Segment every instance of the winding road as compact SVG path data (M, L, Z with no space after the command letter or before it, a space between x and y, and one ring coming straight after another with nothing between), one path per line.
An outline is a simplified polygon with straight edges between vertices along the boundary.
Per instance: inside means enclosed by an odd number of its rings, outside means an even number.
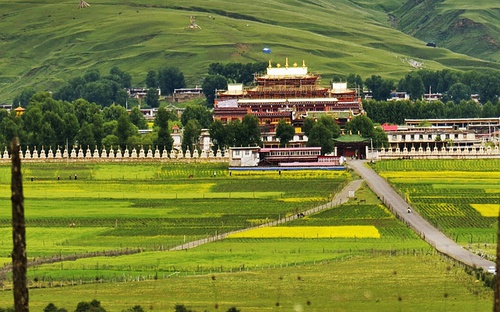
M348 167L354 170L360 176L364 179L369 187L398 218L416 232L423 239L441 253L444 254L457 261L472 267L480 267L486 270L490 267L495 266L495 263L479 256L465 249L446 236L440 231L434 227L426 220L412 209L410 214L407 210L409 205L390 185L386 180L381 177L372 169L366 165L366 161L356 160L352 160L348 162Z

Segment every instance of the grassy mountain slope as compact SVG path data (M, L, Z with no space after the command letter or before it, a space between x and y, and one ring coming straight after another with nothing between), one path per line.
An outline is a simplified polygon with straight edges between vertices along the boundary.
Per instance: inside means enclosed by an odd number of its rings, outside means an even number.
M164 66L177 66L185 75L189 85L200 85L211 62L248 62L272 60L273 64L282 63L287 56L291 64L305 61L310 71L321 74L325 83L334 74L358 73L365 78L373 74L398 79L413 68L408 61L413 60L423 63L423 67L433 70L448 68L464 69L481 68L500 68L500 63L494 63L452 52L444 48L431 49L423 42L392 28L385 11L400 6L397 0L382 0L357 4L347 0L329 1L323 0L293 1L277 0L257 0L250 2L218 1L185 1L166 2L159 0L114 1L110 0L88 1L91 7L78 10L78 1L41 0L37 1L0 0L0 89L0 102L8 102L24 87L32 86L37 90L56 90L69 78L81 75L86 69L99 68L105 75L113 65L133 75L133 84L140 85L149 71ZM189 29L190 16L194 16L201 29ZM264 47L271 48L272 54L261 53Z
M394 12L397 19L397 28L424 41L434 41L440 46L445 47L457 52L497 62L500 62L500 2L496 0L470 1L464 0L443 0L439 1L431 0L410 0Z

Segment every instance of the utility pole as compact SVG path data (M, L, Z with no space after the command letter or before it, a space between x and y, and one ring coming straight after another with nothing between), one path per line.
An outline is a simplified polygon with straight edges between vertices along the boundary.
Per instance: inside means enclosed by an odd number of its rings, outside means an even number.
M11 176L12 174L11 183L12 218L13 238L13 248L12 257L14 306L16 312L29 312L29 295L27 285L27 265L26 242L25 227L24 206L24 202L21 167L21 162L19 153L20 149L18 138L16 137L12 140L11 147L12 163Z

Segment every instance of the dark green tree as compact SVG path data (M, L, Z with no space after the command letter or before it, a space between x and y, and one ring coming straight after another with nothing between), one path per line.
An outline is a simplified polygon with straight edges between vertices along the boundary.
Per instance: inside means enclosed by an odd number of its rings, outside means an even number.
M332 134L332 137L335 138L339 137L341 132L341 130L337 123L336 123L334 118L331 116L326 115L322 115L317 121L323 124L329 129Z
M310 117L308 117L304 119L302 127L302 130L306 136L309 136L310 131L315 124L315 119Z
M388 148L389 146L388 138L386 132L379 126L380 127L375 127L372 140L373 146L375 148L379 148L383 147Z
M281 119L278 124L276 128L276 138L278 138L280 142L280 146L283 147L287 146L289 142L293 139L295 133L295 129L292 125L288 123L283 119Z
M131 81L132 79L130 74L122 71L117 67L115 66L110 69L110 75L114 77L118 77L118 79L112 79L119 83L120 87L123 88L130 88L131 86Z
M84 122L78 133L76 137L76 141L77 141L79 146L83 148L90 147L88 148L93 148L96 144L92 127L92 124L90 124L86 122Z
M159 86L156 72L153 70L149 70L146 79L146 86L148 89L151 88L155 88L155 90Z
M352 121L347 122L345 126L346 131L349 131L356 135L359 131L359 133L362 137L367 138L373 138L374 134L374 127L373 123L370 118L369 118L365 115L360 115L355 117L351 120Z
M181 146L184 152L188 150L192 153L193 153L195 147L198 142L199 137L201 133L201 129L200 125L198 121L194 119L193 119L187 122L183 129L183 134Z
M220 120L215 120L212 124L209 129L210 136L213 144L213 148L214 154L218 149L222 150L227 146L229 145L230 139L228 135L228 131L229 127L224 125Z
M447 98L452 101L456 104L460 103L460 101L465 100L467 100L466 101L471 99L471 90L469 86L462 83L456 83L452 85L451 85L446 94Z
M118 118L118 122L116 130L114 134L119 140L119 144L122 149L125 149L126 146L128 141L128 138L132 136L137 133L137 127L134 126L130 120L128 115L129 114L125 113Z
M57 308L53 303L49 303L44 309L43 312L67 312L67 310L63 308Z
M166 95L171 95L176 88L184 88L186 85L184 75L177 67L168 67L166 68L160 68L158 71L158 85L161 90L161 94Z
M14 107L20 106L26 108L28 105L30 98L36 93L34 89L28 88L27 89L23 89L17 96L15 96L12 102Z
M154 126L155 124L155 129L158 133L157 137L154 141L155 146L157 146L160 151L164 150L168 151L172 150L173 144L173 139L170 132L169 127L169 120L170 116L168 111L163 107L158 109L158 111L155 117Z
M127 114L127 111L125 107L118 105L115 104L108 107L106 107L102 110L103 114L103 118L105 122L109 121L118 120L118 118L124 114Z
M130 113L129 117L131 122L139 129L148 129L148 126L146 120L144 116L141 112L138 107L133 107L130 112Z
M244 146L261 146L261 133L258 119L255 115L248 114L243 117L241 124L243 133L242 144Z
M154 108L159 107L159 97L158 90L155 88L150 88L147 90L146 97L146 104L150 107Z
M371 92L372 90L372 95L373 99L380 101L389 98L391 91L395 89L393 81L386 80L379 76L373 75L365 80L365 85Z
M206 98L208 108L209 107L213 107L215 99L216 91L217 90L224 90L227 88L227 84L228 82L226 78L220 75L208 75L204 80L202 84L202 91L204 94Z
M333 152L334 147L333 134L323 123L317 122L313 127L310 132L308 137L308 141L306 145L309 147L321 147L321 154L324 155Z
M106 311L101 305L100 301L94 299L90 302L82 302L78 303L76 308L75 312L106 312Z
M181 124L186 125L189 120L197 120L201 128L205 129L209 128L213 121L212 112L205 107L200 105L193 104L187 106L181 116Z

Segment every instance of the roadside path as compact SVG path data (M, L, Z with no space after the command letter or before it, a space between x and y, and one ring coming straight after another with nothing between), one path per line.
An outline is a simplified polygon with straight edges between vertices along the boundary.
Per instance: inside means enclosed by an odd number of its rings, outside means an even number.
M399 195L385 179L381 177L372 169L365 165L366 161L356 160L348 161L348 166L364 179L370 188L393 213L396 217L405 223L423 239L441 253L469 266L480 267L486 270L491 266L495 266L494 262L485 259L465 249L434 227L426 220L412 209L411 213L407 213L408 204L403 197Z
M246 231L250 229L264 227L273 226L294 220L302 217L295 214L294 215L287 217L280 218L274 221L265 223L261 225L249 228L233 231L227 233L219 234L214 235L214 236L189 242L169 249L170 251L179 250L183 250L192 248L200 246L200 245L219 240L226 238L230 234ZM332 201L322 205L303 212L302 213L304 216L319 212L319 211L336 206L340 205L348 201L350 192L356 191L362 185L363 181L362 179L352 181L338 193L335 196Z

